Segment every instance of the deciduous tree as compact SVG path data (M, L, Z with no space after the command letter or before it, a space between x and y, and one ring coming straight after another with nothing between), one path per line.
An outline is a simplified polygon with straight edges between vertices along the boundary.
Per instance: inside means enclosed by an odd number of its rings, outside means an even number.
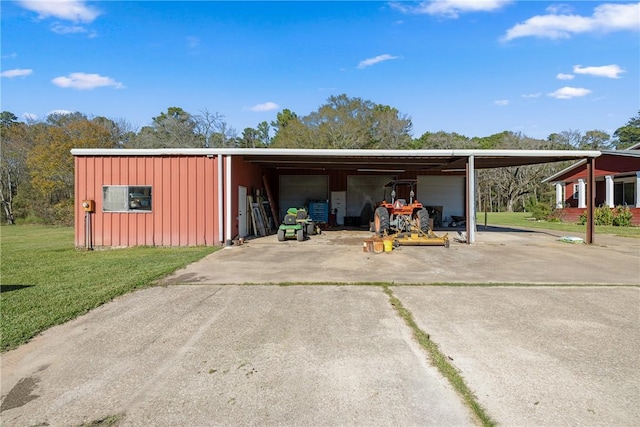
M640 110L637 116L633 117L623 126L617 129L613 134L616 139L614 143L616 149L624 149L640 143Z
M28 179L26 164L27 155L31 147L31 142L27 131L26 124L17 122L17 117L12 113L6 111L1 113L0 122L0 201L4 218L8 224L15 224L16 216L14 210L14 202L20 191L23 185Z
M58 205L65 206L59 214L68 221L73 221L72 207L68 202L73 200L74 176L74 160L70 152L71 148L112 148L112 139L110 131L96 122L89 120L81 114L73 114L66 118L56 117L52 120L47 119L44 123L40 123L30 126L30 132L33 142L33 146L27 155L27 163L30 173L32 186L41 199L39 206L43 209L40 213L44 216L44 220L56 221L62 218L50 218L46 208Z

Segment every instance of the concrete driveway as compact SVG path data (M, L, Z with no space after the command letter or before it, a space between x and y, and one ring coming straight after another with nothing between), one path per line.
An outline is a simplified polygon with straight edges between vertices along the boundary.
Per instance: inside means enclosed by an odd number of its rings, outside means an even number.
M469 245L456 242L458 235L455 231L450 232L451 247L447 248L439 246L427 247L403 246L390 253L364 253L362 249L364 239L371 237L372 233L365 231L332 231L313 236L303 243L293 240L278 242L275 235L251 240L245 244L214 253L200 263L195 263L167 278L164 283L193 283L206 284L298 282L313 283L344 283L379 282L405 284L462 283L592 284L610 285L615 284L640 285L640 239L622 238L598 235L594 245L566 243L558 239L566 235L559 232L491 228L487 231L478 231L477 244Z
M553 234L521 232L479 233L477 246L454 244L448 249L440 247L402 248L388 254L362 253L362 239L370 233L341 231L312 237L309 241L279 243L271 236L217 252L169 277L159 286L123 296L73 321L50 329L21 347L2 355L2 402L0 420L3 426L48 425L74 426L110 418L124 425L471 425L478 421L434 367L380 286L307 285L303 286L240 285L251 282L393 282L392 292L459 371L490 417L502 425L637 425L640 420L640 241L602 237L592 246L561 243ZM534 286L405 286L401 283L538 283ZM547 286L550 282L576 286Z

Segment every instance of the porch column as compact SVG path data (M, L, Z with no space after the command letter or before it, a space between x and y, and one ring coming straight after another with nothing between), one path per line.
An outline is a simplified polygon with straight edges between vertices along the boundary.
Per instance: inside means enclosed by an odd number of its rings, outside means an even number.
M555 184L556 196L556 203L555 205L556 209L562 209L564 206L564 194L565 184L563 183L558 182Z
M605 176L605 190L606 188L605 197L605 203L609 208L613 208L614 206L614 185L613 176L609 175Z
M635 193L635 206L636 208L640 208L640 171L637 171L636 174Z
M585 185L585 180L581 178L581 179L578 180L578 208L587 208L586 204Z

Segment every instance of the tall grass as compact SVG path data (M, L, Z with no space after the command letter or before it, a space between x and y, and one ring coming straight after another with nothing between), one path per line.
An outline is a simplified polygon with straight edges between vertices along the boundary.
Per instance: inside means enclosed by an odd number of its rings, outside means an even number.
M74 248L73 228L35 226L0 226L1 239L0 248L1 263L0 272L0 314L1 350L5 351L20 345L47 328L67 321L127 292L150 285L156 280L214 251L213 247L162 248L146 247L93 251L85 251Z

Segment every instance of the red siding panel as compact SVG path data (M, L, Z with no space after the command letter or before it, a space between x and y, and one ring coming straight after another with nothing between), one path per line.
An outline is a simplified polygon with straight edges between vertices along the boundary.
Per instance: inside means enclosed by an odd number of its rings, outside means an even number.
M189 245L218 245L221 237L217 235L217 175L218 159L204 156L176 156L172 157L150 156L80 156L75 158L75 193L77 202L75 209L75 244L79 247L84 245L84 213L80 201L93 198L96 202L96 213L92 216L94 235L94 247L109 246L158 245L168 246ZM102 189L104 185L152 186L152 212L102 212Z
M595 166L594 175L596 178L608 175L617 175L634 172L640 170L640 158L634 157L627 157L616 155L602 154L601 156L595 159ZM556 181L572 182L576 182L581 178L586 178L586 165L582 165L557 178Z

